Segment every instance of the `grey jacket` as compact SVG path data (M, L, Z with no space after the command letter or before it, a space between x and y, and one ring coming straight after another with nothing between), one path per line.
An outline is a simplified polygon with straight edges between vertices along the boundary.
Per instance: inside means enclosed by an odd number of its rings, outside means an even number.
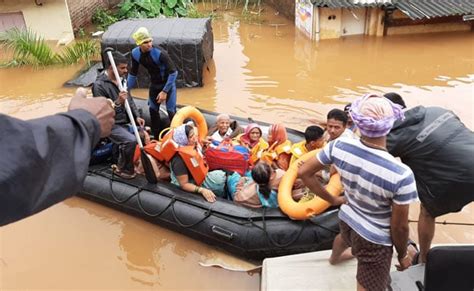
M66 113L25 121L0 114L0 127L1 133L0 149L2 154L0 170L0 227L36 213L75 194L81 188L87 173L91 151L100 138L100 126L96 118L86 110L74 110Z
M391 154L401 158L402 162L409 166L414 172L420 197L423 203L423 195L437 196L456 191L463 191L472 198L474 186L474 133L466 127L454 113L443 108L417 106L405 112L405 120L396 122L387 138L387 148Z
M102 96L112 100L113 101L117 100L120 91L116 84L111 81L104 71L100 74L98 76L92 87L92 93L94 97ZM115 123L121 125L130 123L129 119L124 106L123 105L115 108ZM136 120L136 118L141 116L132 97L128 95L128 100L132 113Z

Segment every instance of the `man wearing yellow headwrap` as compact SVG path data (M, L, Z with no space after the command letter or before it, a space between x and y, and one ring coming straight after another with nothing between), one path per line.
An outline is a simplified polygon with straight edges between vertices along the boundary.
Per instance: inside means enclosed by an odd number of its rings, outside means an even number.
M390 266L394 245L397 251L399 263L398 270L404 270L412 264L407 251L408 235L408 218L409 204L417 199L417 191L413 173L410 169L387 152L385 148L386 137L396 119L403 118L403 113L400 107L394 104L387 99L376 95L367 95L353 102L350 111L351 117L361 133L361 140L341 137L330 142L316 155L300 166L298 174L309 189L333 205L342 205L339 212L340 224L340 234L334 239L330 263L335 264L355 256L358 260L357 275L357 290L385 290L390 283ZM334 165L341 178L344 189L344 198L331 196L313 175L328 164Z
M129 90L136 86L138 71L140 64L147 69L150 76L149 98L148 102L151 120L152 133L156 139L165 126L161 121L159 109L161 103L166 102L166 107L170 122L176 112L176 104L177 100L176 91L176 80L178 73L174 64L171 60L167 52L162 48L153 44L153 39L146 27L140 27L132 34L132 38L136 41L137 47L132 50L132 64L127 81Z

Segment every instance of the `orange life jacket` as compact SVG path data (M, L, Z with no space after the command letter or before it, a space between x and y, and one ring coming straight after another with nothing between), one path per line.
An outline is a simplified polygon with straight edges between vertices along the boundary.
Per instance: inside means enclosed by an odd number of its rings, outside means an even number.
M280 169L286 170L288 168L289 164L291 149L292 144L290 140L286 140L286 141L280 144L275 146L273 145L269 148L263 151L261 155L260 160L271 164L275 161Z
M186 166L194 180L197 185L201 185L204 181L209 170L208 166L205 161L202 154L201 150L194 146L182 146L177 149L178 153L184 161Z
M179 146L172 138L173 134L173 130L171 130L159 141L153 141L144 147L145 152L160 161L168 163L174 156L177 152L181 156L187 168L197 185L202 184L209 170L202 153L200 149L200 145L196 146ZM140 153L139 147L137 145L134 158L135 161L139 159Z

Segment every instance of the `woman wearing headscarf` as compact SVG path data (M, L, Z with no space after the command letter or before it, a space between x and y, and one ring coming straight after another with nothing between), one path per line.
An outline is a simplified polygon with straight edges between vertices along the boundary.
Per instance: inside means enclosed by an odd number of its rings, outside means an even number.
M288 140L288 136L285 127L281 124L272 124L269 129L268 136L268 140L269 148L264 151L261 156L260 160L264 161L281 169L286 171L288 169L291 157L291 149L292 143Z
M245 129L244 133L236 137L235 143L246 147L250 150L249 161L250 165L254 165L260 158L263 151L268 148L268 144L262 137L262 131L260 127L255 123L250 123Z
M172 130L172 139L177 145L175 152L170 161L171 178L171 182L186 191L200 194L209 202L216 202L216 194L224 197L225 173L220 170L208 172L207 164L205 164L200 145L198 141L197 129L193 126L188 124L184 124Z

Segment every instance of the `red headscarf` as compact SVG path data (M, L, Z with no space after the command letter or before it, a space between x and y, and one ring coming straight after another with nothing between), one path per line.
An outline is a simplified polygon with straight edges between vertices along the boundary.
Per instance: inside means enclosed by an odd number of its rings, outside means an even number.
M270 146L277 146L281 144L286 141L288 137L285 126L281 124L274 124L270 126L269 131L269 137L268 142ZM271 134L271 139L270 137Z
M251 141L250 138L250 132L255 128L257 128L260 132L261 136L262 135L262 131L260 127L255 123L250 123L245 129L244 134L240 137L240 141L245 144L248 144L251 148L255 146L259 141L260 140L255 141Z

